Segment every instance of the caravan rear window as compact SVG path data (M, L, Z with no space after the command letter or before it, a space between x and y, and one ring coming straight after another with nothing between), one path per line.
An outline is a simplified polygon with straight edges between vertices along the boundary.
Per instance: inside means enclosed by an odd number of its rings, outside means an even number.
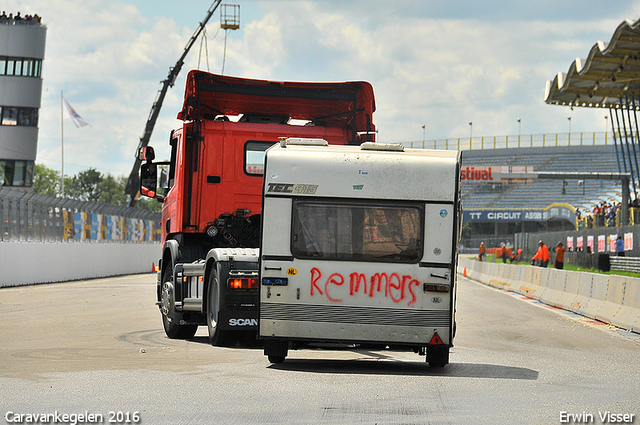
M322 200L294 199L293 210L291 251L296 258L311 259L370 261L416 263L422 258L422 243L424 208L418 204L387 204L379 202L346 202L341 200L329 201Z

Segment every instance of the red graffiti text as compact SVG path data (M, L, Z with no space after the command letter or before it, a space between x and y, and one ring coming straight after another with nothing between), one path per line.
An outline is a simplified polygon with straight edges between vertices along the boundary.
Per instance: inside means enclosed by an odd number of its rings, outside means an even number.
M415 288L420 286L420 282L416 279L409 275L401 275L397 273L376 273L368 277L363 273L350 273L347 280L341 273L333 273L325 277L318 268L314 267L310 271L311 276L310 285L310 296L325 296L329 301L337 303L342 302L346 296L352 297L357 296L367 296L371 298L382 296L389 298L396 304L406 302L409 307L417 301Z

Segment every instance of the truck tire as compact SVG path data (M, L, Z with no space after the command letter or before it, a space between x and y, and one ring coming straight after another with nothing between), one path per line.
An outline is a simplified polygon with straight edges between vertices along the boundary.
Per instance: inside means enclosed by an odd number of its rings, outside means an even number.
M163 327L168 338L173 339L189 339L193 337L197 330L197 325L180 325L178 320L173 319L176 317L175 304L175 295L173 281L173 275L172 268L166 267L162 274L161 304L160 308L162 315Z
M220 286L217 271L214 267L209 277L207 296L207 303L206 314L209 340L212 346L230 346L233 342L233 332L220 330L219 321L221 307L220 306Z

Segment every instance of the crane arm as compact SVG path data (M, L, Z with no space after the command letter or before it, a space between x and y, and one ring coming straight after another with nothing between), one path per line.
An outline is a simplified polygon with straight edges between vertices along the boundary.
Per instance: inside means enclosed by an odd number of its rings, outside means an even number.
M137 158L137 153L139 149L148 145L151 136L165 97L169 87L173 87L176 79L184 63L184 60L195 42L204 29L207 23L220 4L222 0L215 0L210 7L204 20L200 24L186 45L181 56L174 66L170 68L167 78L162 81L162 86L157 94L145 126L144 132L140 139L136 152L136 157L133 168L128 179L125 191L129 196L129 207L134 207L138 193L139 179L139 169L141 164L141 160Z

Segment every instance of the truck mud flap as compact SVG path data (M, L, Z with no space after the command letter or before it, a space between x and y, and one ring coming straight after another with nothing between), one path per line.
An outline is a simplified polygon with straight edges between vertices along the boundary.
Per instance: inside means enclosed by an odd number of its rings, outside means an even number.
M219 325L221 330L228 331L257 331L258 325L257 311L247 310L220 310Z

